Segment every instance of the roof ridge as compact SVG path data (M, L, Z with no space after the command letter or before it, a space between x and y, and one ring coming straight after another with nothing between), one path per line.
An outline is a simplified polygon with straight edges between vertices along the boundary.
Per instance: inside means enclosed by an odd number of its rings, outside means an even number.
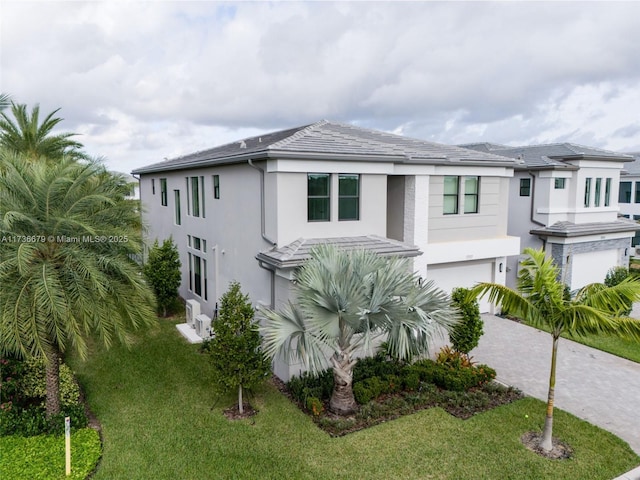
M269 149L275 149L279 147L283 147L291 143L301 137L305 135L309 132L325 124L330 123L324 119L308 125L295 132L295 133L285 138L273 143L266 148Z

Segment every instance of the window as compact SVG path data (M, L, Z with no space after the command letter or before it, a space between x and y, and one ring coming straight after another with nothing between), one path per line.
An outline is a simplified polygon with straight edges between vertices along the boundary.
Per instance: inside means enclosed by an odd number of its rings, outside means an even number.
M220 199L220 190L219 179L219 175L213 175L213 185L214 199Z
M201 212L202 218L205 218L205 193L204 176L200 176L200 188L201 196L200 194L201 202Z
M465 177L464 182L464 213L478 213L479 184L479 177Z
M458 214L458 199L459 181L459 177L455 176L444 176L444 205L443 212L445 215L450 214Z
M197 250L200 250L201 248L201 239L198 237L193 237L193 248Z
M531 179L529 178L523 178L521 179L520 180L520 196L530 197L531 183Z
M308 221L330 221L330 174L308 174Z
M601 190L602 178L596 178L595 184L594 201L594 206L599 208L600 204L600 196Z
M161 194L161 205L163 206L167 206L168 204L167 186L167 182L166 178L161 178L160 180Z
M631 203L632 182L620 182L619 197L619 203Z
M339 174L339 220L359 220L359 175L355 174Z
M191 183L191 212L192 216L198 217L200 216L199 183L199 177L190 177Z
M189 291L190 291L206 300L208 299L207 285L206 258L202 255L206 255L206 240L198 237L188 235L188 245L189 247L202 252L197 254L188 252L189 270Z
M640 203L640 182L635 182L635 199L634 203Z
M554 188L557 189L565 189L566 181L566 179L564 178L556 178L554 182Z
M202 296L202 265L201 263L202 259L196 255L192 255L193 261L193 277L194 293L199 296Z
M584 207L589 207L590 205L591 187L592 179L590 178L586 178L585 183L584 205Z
M610 206L611 187L611 183L612 179L610 178L606 178L605 185L605 194L604 205L605 207Z
M177 225L181 225L181 212L180 195L180 191L178 190L174 190L175 215L175 224Z
M152 194L155 195L156 191L155 190L155 179L152 178L151 181L152 190Z

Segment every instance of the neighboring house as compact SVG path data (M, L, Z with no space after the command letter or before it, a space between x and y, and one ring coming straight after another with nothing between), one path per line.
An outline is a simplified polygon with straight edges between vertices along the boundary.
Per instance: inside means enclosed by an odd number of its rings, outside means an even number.
M129 187L130 191L126 198L132 200L140 200L140 195L139 180L132 175L125 173L117 172L113 172L114 174L123 176Z
M636 222L640 220L640 152L627 154L634 157L634 161L626 164L621 173L619 195L618 200L620 208L620 215L626 218L632 219ZM632 247L640 246L640 231L638 231L632 240ZM634 254L640 254L637 248Z
M148 242L172 236L178 246L183 267L180 295L199 302L202 312L212 316L216 303L233 279L239 281L254 303L277 307L291 298L291 276L315 244L330 242L344 248L364 248L386 255L398 255L413 258L413 269L448 292L456 286L471 286L480 281L504 283L507 257L520 253L519 238L507 235L508 193L515 161L504 157L418 140L344 124L322 121L308 125L258 136L137 169L133 173L139 175L145 223L148 227ZM276 372L283 379L290 378L289 366L277 365ZM482 309L486 311L491 307L485 302Z
M562 280L573 290L593 282L602 282L610 268L617 266L628 266L631 249L631 240L639 226L618 216L618 200L621 170L633 160L631 156L614 152L567 143L517 147L486 143L461 145L478 151L500 155L518 160L511 183L509 201L509 221L508 234L521 237L521 247L544 248L560 267ZM508 260L507 286L515 286L519 257L513 257Z

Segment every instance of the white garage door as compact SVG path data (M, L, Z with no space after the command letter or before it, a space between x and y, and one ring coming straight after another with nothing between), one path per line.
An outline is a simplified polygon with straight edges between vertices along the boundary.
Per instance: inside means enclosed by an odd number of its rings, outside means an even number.
M470 288L479 282L493 282L493 262L489 261L478 261L476 262L461 262L433 265L427 266L427 280L432 280L436 283L438 287L449 293L455 288L459 287ZM483 298L480 302L480 312L489 312L490 304Z
M609 269L618 265L619 252L616 248L612 250L608 250L584 253L574 254L572 260L573 262L570 288L573 290L580 288L590 283L603 282Z

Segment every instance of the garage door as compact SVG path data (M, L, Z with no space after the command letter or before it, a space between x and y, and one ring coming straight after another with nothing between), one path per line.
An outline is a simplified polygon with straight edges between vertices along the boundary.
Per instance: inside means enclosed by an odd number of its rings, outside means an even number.
M493 262L489 261L477 261L475 262L460 262L427 266L427 279L432 280L436 283L438 287L449 293L455 288L460 287L469 288L480 282L493 282ZM486 300L480 299L480 312L489 312L490 305Z
M574 254L572 260L573 262L570 288L573 290L580 288L590 283L603 282L609 269L618 265L619 254L618 249L608 250L584 253Z

